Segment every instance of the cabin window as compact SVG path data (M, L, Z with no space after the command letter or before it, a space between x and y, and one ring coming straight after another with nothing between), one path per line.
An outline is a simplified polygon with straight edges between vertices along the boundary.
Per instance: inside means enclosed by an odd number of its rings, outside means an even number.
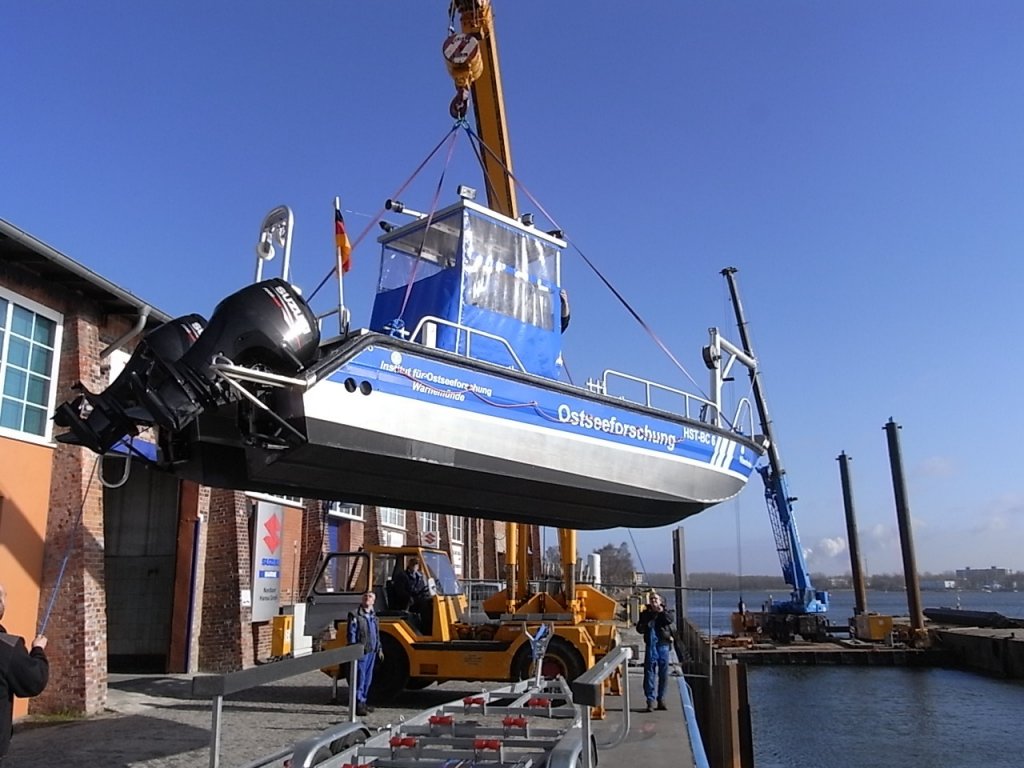
M555 314L553 305L558 281L559 251L553 245L497 222L472 216L465 227L465 297L469 304L505 315L545 330L552 330Z
M60 343L62 316L32 301L0 289L0 407L0 434L17 437L31 436L48 440L51 434L51 423L48 417L54 405Z
M319 575L313 589L315 594L346 593L361 594L369 589L369 557L364 553L335 553L330 555Z
M430 277L444 270L455 266L458 253L460 230L457 213L431 223L430 229L417 228L403 236L387 242L383 247L378 292L386 292Z

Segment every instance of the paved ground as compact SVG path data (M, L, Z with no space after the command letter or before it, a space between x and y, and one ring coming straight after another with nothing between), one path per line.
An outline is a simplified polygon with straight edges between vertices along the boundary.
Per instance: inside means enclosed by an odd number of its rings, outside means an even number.
M3 768L33 768L70 765L103 767L190 768L210 765L211 702L191 699L191 680L186 676L145 676L115 675L110 678L107 712L99 716L71 722L20 721ZM316 671L275 684L269 684L227 697L223 709L220 765L224 768L238 768L282 749L335 723L348 719L347 705L330 703L332 691L330 680ZM638 670L631 677L632 728L621 746L600 755L603 765L626 765L627 759L651 766L684 766L689 747L678 696L668 695L669 712L644 713ZM402 695L395 707L379 708L362 721L378 728L477 690L469 683L452 683ZM604 741L622 724L621 698L608 700L609 718L594 729ZM347 701L347 690L343 683L338 688L342 701Z
M83 766L169 768L204 766L209 764L212 712L211 701L191 699L191 679L187 676L110 676L107 711L102 715L72 722L28 721L19 723L3 768L34 768L70 764ZM225 697L222 716L221 767L234 768L273 753L331 725L348 719L347 705L331 703L331 681L318 671ZM422 710L476 690L468 684L453 684L402 694L397 707L381 708L361 720L371 726L381 727ZM338 688L342 701L347 701L347 689L343 683Z

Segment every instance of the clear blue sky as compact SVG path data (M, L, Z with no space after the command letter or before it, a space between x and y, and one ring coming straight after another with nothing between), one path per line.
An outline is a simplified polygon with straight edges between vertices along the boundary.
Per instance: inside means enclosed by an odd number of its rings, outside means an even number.
M1022 433L1018 315L1024 276L1024 5L1018 2L674 2L646 5L495 0L515 172L569 236L626 296L703 385L699 349L711 324L734 331L720 268L736 265L804 541L815 569L847 571L846 553L828 555L845 535L836 455L850 453L867 571L899 571L899 549L883 425L890 415L900 424L920 568L1000 565L1024 570L1024 482L1011 463ZM332 266L332 200L340 194L354 236L448 130L451 86L439 54L447 23L444 0L176 3L38 1L7 6L0 62L5 81L0 129L0 215L169 313L210 312L219 299L252 279L254 239L264 212L283 202L296 211L295 278L309 292ZM578 382L608 366L679 385L686 381L571 252L564 267L574 309L565 359ZM690 570L735 570L740 540L743 572L773 573L778 566L757 481L738 498L686 522ZM356 325L367 322L376 271L375 231L357 251L345 287ZM651 571L669 568L667 532L633 531L643 562ZM463 141L445 183L445 203L458 182L481 186ZM426 209L441 170L436 163L403 199L411 206ZM584 534L581 550L629 540L626 530Z

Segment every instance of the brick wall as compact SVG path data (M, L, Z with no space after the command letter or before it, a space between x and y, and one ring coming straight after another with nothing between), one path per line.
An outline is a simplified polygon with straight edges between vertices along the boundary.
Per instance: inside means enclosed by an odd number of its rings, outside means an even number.
M207 527L205 580L203 591L203 611L199 644L199 667L206 672L228 672L251 666L254 662L254 634L251 628L251 609L240 605L242 589L251 589L251 566L249 524L249 500L243 493L220 489L211 489Z
M86 450L61 445L54 451L46 543L40 594L40 616L53 604L46 630L49 639L48 654L51 664L50 682L45 693L31 702L30 711L40 713L69 711L90 714L101 712L106 704L107 651L102 488L97 478L97 457ZM132 325L128 318L103 318L92 305L56 286L33 285L28 280L8 286L22 295L64 313L63 330L57 386L58 402L72 395L71 385L79 381L94 391L105 386L107 370L100 365L100 352Z

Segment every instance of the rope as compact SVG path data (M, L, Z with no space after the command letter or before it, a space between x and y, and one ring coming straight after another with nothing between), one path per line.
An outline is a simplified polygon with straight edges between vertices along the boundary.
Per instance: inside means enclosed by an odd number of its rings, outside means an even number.
M636 544L635 540L633 536L632 529L627 527L626 529L628 533L635 552L636 552L638 563L640 566L641 570L645 575L648 573L645 565L643 562L641 554L639 549Z
M74 543L74 537L82 518L86 501L97 473L98 466L102 456L98 454L94 461L89 480L73 525L68 534L68 542L50 598L49 602L40 625L37 635L44 635L61 585ZM130 458L126 457L126 461L130 461Z
M412 173L392 195L390 199L397 199L450 137L460 127L456 123L445 135ZM353 251L365 238L372 228L384 215L386 208L382 207L371 217L369 222L352 243ZM308 301L311 302L315 296L324 286L331 277L337 273L338 265L335 263L310 295Z
M649 325L575 243L570 243L584 262L605 285L675 365L696 388L701 396L707 399L707 395L699 384ZM508 168L502 165L507 175L556 229L563 229L532 194ZM478 144L497 162L501 165L501 160L467 124L464 128L473 140Z
M453 155L455 141L458 135L457 129L462 121L458 121L452 128L448 135L448 152L433 196L418 250L418 254L422 254L426 239L429 233L436 210L445 177ZM396 320L402 320L420 264L422 259L417 258L407 282L406 289L402 304Z

